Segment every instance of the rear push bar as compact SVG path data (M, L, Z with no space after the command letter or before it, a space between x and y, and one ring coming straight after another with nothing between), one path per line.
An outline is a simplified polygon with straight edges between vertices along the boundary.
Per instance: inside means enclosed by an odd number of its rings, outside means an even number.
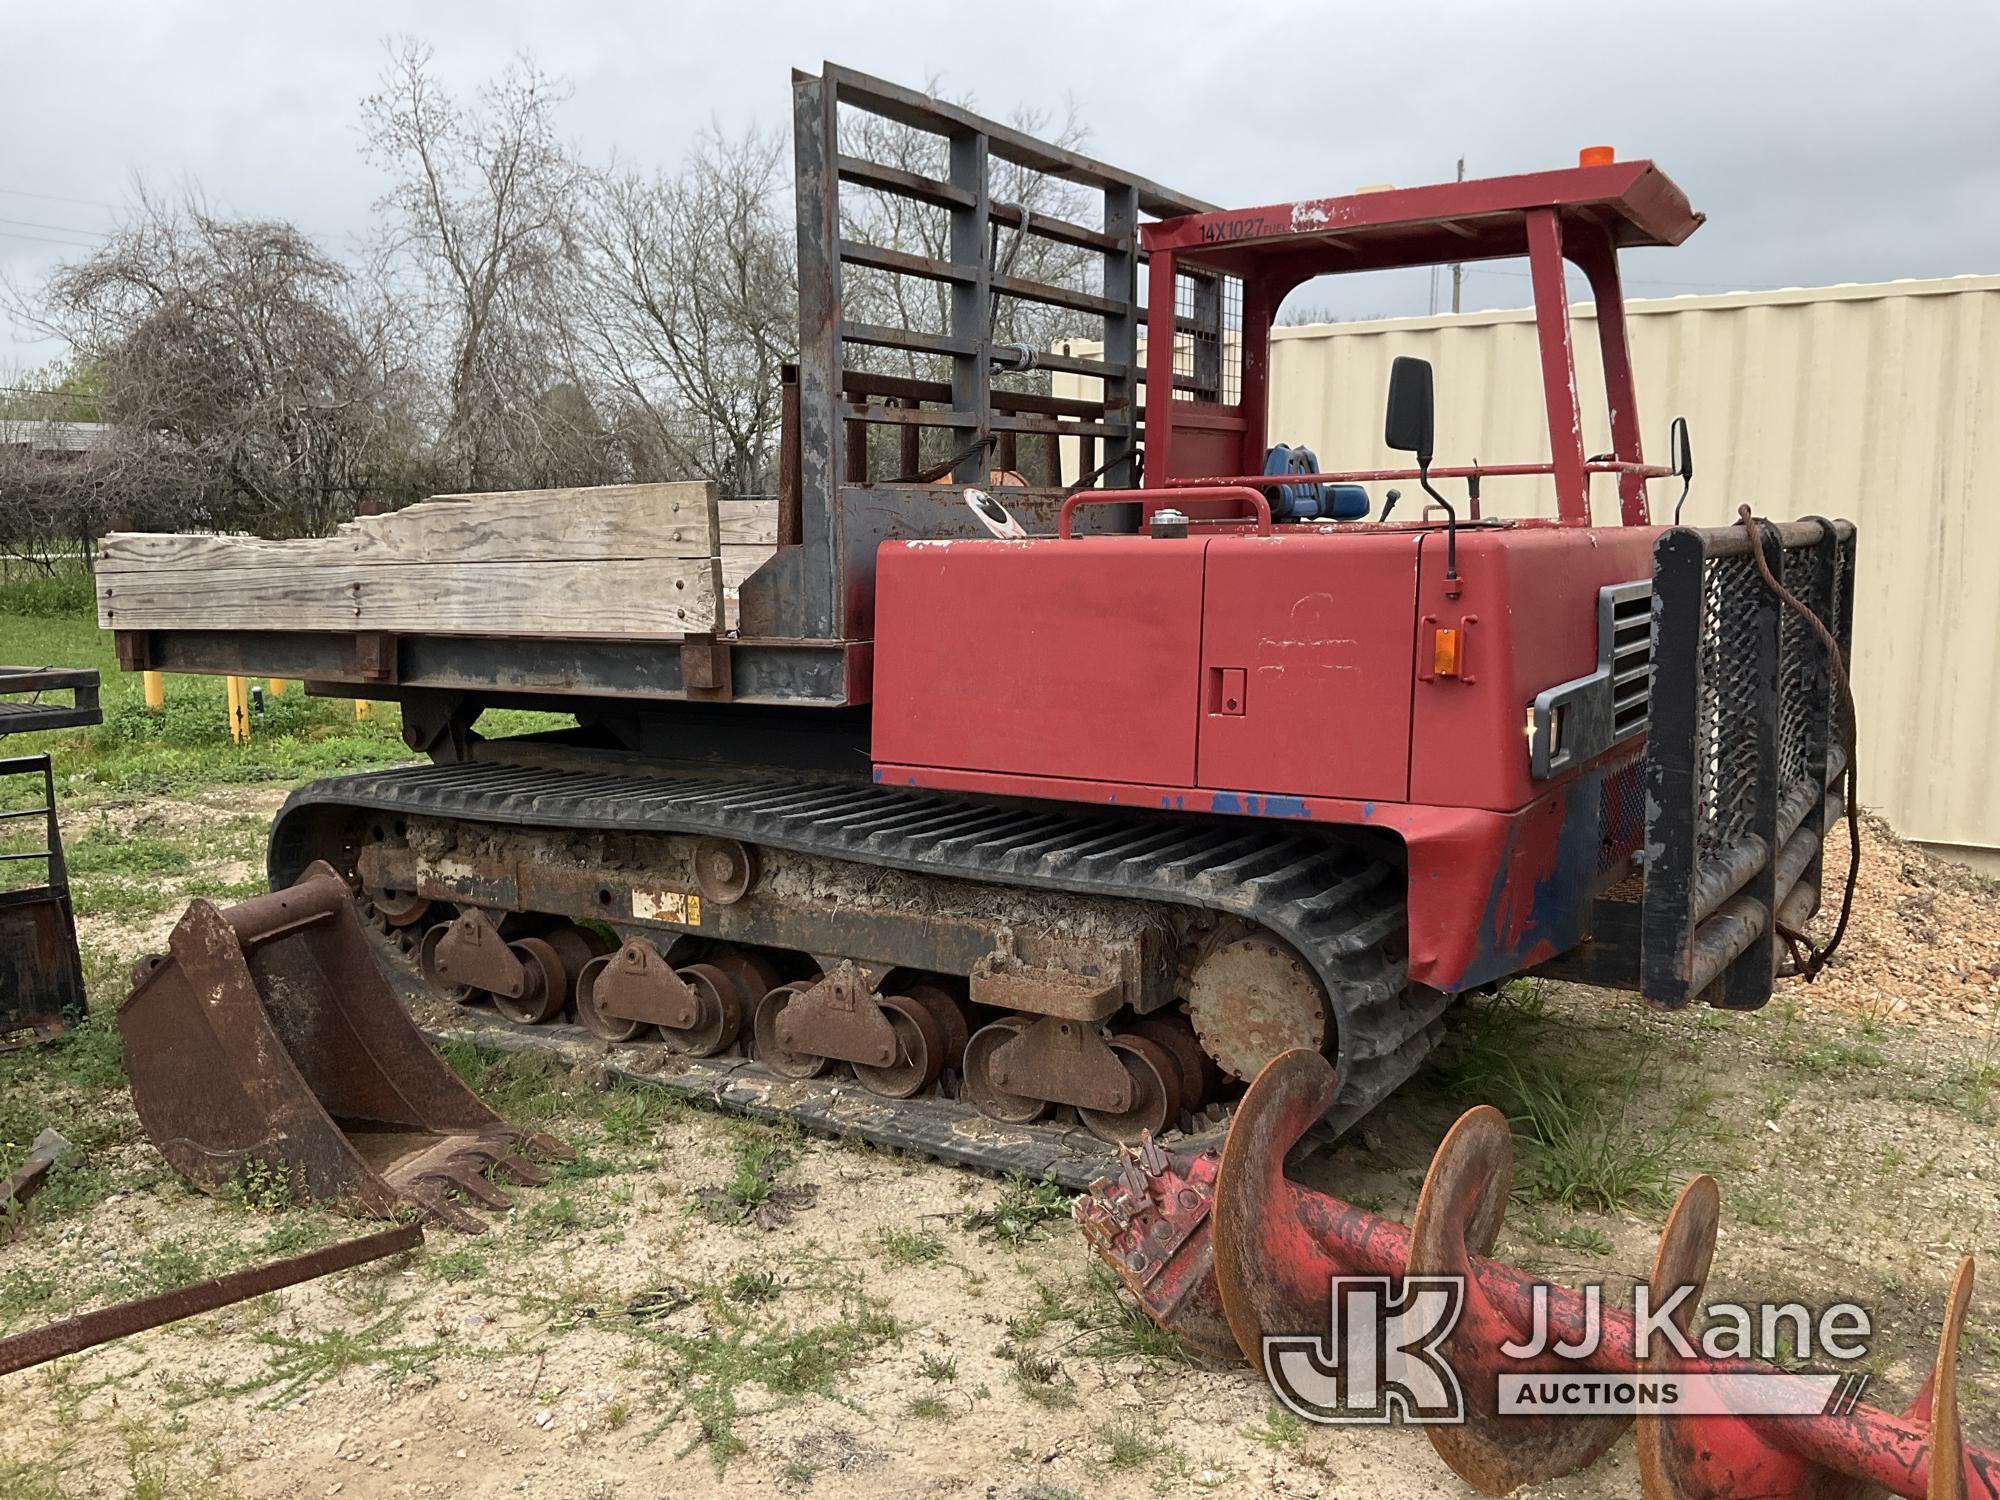
M1646 1000L1674 1009L1698 999L1725 1008L1757 1008L1772 994L1784 933L1798 933L1819 907L1823 837L1848 812L1840 785L1847 766L1841 698L1824 643L1808 621L1782 601L1760 574L1747 528L1673 528L1660 535L1654 548L1652 677L1639 921L1639 987ZM1782 524L1757 522L1758 541L1771 574L1821 622L1840 647L1843 670L1850 652L1856 537L1852 523L1813 518Z

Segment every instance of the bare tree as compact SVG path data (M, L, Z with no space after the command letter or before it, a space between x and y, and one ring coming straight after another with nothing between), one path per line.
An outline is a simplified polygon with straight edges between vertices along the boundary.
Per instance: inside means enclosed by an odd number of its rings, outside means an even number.
M781 408L781 370L797 343L796 285L782 136L752 131L731 139L713 131L701 137L678 173L606 172L595 179L582 237L585 269L576 325L583 329L592 368L621 415L623 436L635 473L712 478L726 494L766 493L774 487Z
M116 439L76 477L101 477L115 461L158 465L162 490L199 512L186 519L278 535L319 533L347 514L370 483L382 423L370 358L353 318L350 274L288 222L218 216L192 191L170 202L141 187L134 210L101 250L54 271L33 311L34 320L101 372L102 415L117 428ZM99 509L158 510L150 485L139 484L123 503L99 500Z
M603 476L571 467L580 457L601 463L603 450L584 440L596 422L587 400L566 365L561 310L573 259L569 226L579 206L585 173L556 132L556 112L568 93L524 55L480 89L469 105L448 94L433 73L431 48L408 38L392 42L379 88L361 103L366 156L396 177L381 202L381 259L407 300L408 326L423 347L441 395L440 455L471 489L557 478L584 483Z

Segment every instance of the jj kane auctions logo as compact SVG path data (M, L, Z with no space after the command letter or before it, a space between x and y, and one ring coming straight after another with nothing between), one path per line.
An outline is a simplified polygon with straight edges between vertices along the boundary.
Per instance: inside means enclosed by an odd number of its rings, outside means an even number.
M1548 1287L1534 1287L1528 1336L1499 1344L1503 1367L1479 1404L1498 1412L1596 1416L1646 1413L1796 1415L1848 1410L1859 1402L1867 1376L1730 1368L1737 1361L1857 1360L1865 1356L1872 1323L1866 1308L1841 1302L1817 1312L1802 1304L1709 1304L1694 1318L1689 1287L1654 1302L1650 1288L1640 1284L1632 1294L1631 1349L1606 1347L1603 1288L1584 1287L1582 1326L1559 1329L1552 1322ZM1456 1276L1332 1277L1330 1325L1324 1332L1263 1338L1264 1372L1281 1404L1298 1416L1318 1423L1462 1423L1467 1397L1450 1346L1467 1304L1464 1278ZM1678 1362L1697 1362L1700 1368L1636 1373L1662 1343Z

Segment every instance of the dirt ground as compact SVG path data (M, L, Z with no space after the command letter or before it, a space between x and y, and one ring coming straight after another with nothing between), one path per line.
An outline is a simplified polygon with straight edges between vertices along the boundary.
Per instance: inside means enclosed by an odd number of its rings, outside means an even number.
M1095 1269L1057 1192L776 1131L525 1063L454 1052L453 1059L511 1117L555 1131L579 1153L477 1238L433 1231L423 1250L147 1334L0 1382L0 1500L93 1495L577 1497L667 1492L844 1500L882 1494L1024 1499L1178 1494L1401 1497L1463 1492L1418 1430L1312 1428L1278 1412L1257 1377L1178 1352ZM1624 1284L1645 1272L1672 1187L1705 1169L1723 1184L1723 1229L1711 1296L1858 1300L1876 1311L1870 1400L1900 1407L1931 1360L1946 1285L1959 1255L2000 1249L2000 1170L1993 1147L2000 1106L2000 900L1993 887L1870 831L1858 920L1840 962L1814 987L1790 983L1763 1013L1655 1015L1626 995L1533 985L1462 1011L1451 1044L1413 1085L1299 1175L1358 1203L1406 1219L1431 1151L1458 1110L1483 1098L1503 1104L1535 1138L1499 1253L1553 1279ZM0 1137L36 1110L81 1129L89 1145L0 1246L0 1332L345 1236L356 1227L246 1191L230 1202L196 1195L162 1166L87 1050L72 1049L40 1076L8 1072ZM76 819L94 1000L108 1014L132 958L160 943L187 893L227 894L254 880L255 831L282 793L232 790L94 809ZM1979 1293L1961 1357L1972 1436L2000 1443L2000 1296ZM1636 1494L1630 1437L1594 1468L1539 1490L1550 1497Z

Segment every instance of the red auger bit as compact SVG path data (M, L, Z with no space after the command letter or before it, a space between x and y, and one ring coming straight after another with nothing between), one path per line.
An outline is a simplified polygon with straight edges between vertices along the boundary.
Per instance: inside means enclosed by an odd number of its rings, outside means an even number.
M392 1217L412 1210L451 1228L476 1232L485 1226L456 1200L461 1196L495 1209L510 1206L487 1174L521 1185L541 1185L550 1175L522 1152L568 1157L568 1150L548 1135L514 1128L465 1085L417 1030L374 958L347 884L331 866L319 861L292 886L224 909L196 899L170 935L170 955L142 959L117 1017L135 1108L149 1137L176 1171L206 1191L222 1191L254 1171L270 1173L272 1187L369 1216Z
M1265 1368L1265 1336L1322 1334L1331 1327L1331 1284L1334 1277L1457 1277L1465 1287L1461 1315L1433 1348L1455 1372L1464 1398L1464 1421L1424 1426L1442 1459L1476 1491L1497 1495L1584 1469L1635 1423L1633 1416L1503 1413L1498 1409L1500 1376L1674 1378L1705 1414L1639 1415L1635 1434L1644 1494L1651 1500L1735 1500L1749 1496L1833 1500L1887 1493L1933 1500L2000 1500L2000 1456L1965 1446L1958 1419L1956 1356L1974 1273L1968 1257L1954 1277L1934 1369L1915 1400L1899 1415L1860 1405L1821 1378L1787 1375L1753 1361L1686 1357L1669 1338L1653 1337L1643 1360L1632 1315L1489 1258L1513 1184L1513 1142L1505 1117L1484 1105L1462 1115L1437 1148L1409 1227L1287 1180L1284 1157L1333 1100L1337 1074L1321 1053L1297 1049L1263 1069L1238 1106L1221 1156L1178 1157L1148 1140L1078 1203L1083 1235L1159 1323L1208 1353ZM1683 1188L1668 1218L1649 1278L1653 1308L1688 1287L1672 1314L1684 1333L1711 1267L1718 1226L1718 1188L1705 1174ZM1758 1377L1759 1415L1729 1410L1732 1377ZM1503 1346L1529 1347L1540 1298L1548 1334L1543 1353L1514 1357Z

